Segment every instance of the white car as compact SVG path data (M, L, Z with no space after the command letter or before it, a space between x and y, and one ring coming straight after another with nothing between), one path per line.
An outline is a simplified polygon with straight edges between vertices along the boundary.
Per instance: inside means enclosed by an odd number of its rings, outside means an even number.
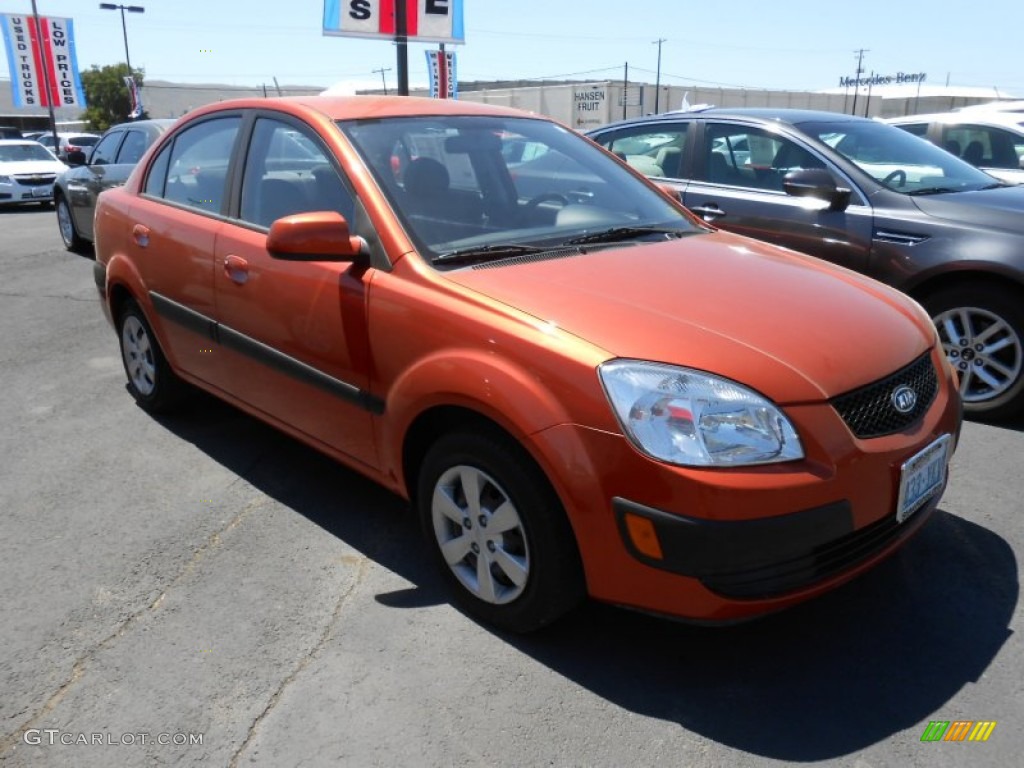
M0 206L35 202L48 205L52 202L54 185L57 175L66 170L67 166L56 158L50 151L37 142L30 140L0 140Z
M1024 114L1011 111L998 111L973 107L953 112L910 116L890 119L886 121L906 131L926 139L995 177L1001 180L1016 184L1024 184Z
M59 147L54 148L54 138L52 133L46 132L35 140L50 150L62 160L66 160L71 151L82 151L87 157L92 148L99 140L101 136L97 134L77 132L71 133L58 133Z

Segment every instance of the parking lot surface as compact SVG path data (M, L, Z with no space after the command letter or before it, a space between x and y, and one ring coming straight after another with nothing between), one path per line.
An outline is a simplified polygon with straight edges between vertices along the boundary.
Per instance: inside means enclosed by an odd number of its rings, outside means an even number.
M0 381L0 606L0 764L14 766L454 765L517 766L753 766L801 763L844 766L1000 766L1016 764L1024 748L1024 684L1018 561L1024 550L1024 424L966 424L941 509L916 539L882 566L822 599L759 621L726 628L695 627L591 604L542 633L525 637L501 635L451 608L404 502L322 456L210 397L197 396L183 414L153 420L127 394L115 335L100 313L89 260L63 251L52 209L0 210ZM933 721L996 721L988 742L921 742L926 726Z

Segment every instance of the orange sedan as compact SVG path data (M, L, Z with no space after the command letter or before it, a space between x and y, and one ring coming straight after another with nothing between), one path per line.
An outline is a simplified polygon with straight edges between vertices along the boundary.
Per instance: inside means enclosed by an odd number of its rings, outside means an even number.
M938 503L959 431L961 402L931 320L912 299L869 279L814 259L711 228L612 155L552 120L512 110L444 100L317 97L220 102L185 116L151 148L123 187L103 193L96 210L96 282L120 341L130 392L151 412L180 404L188 384L207 390L410 499L457 603L474 616L520 632L555 620L587 595L599 600L695 620L731 621L780 609L833 588L875 565L921 528Z

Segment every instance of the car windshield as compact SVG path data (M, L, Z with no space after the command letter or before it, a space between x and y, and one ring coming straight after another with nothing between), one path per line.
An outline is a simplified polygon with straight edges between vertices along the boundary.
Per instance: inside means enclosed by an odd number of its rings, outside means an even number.
M812 138L824 143L855 164L863 171L891 190L906 194L932 194L973 190L989 187L997 183L995 179L926 140L890 125L868 120L846 121L801 122L799 129Z
M437 264L469 254L498 258L571 244L662 239L703 231L667 200L614 159L573 132L549 121L519 117L439 116L337 122L341 129L357 148L423 256Z
M0 145L0 162L39 161L55 161L55 159L49 151L41 145L33 142L33 143L6 145Z

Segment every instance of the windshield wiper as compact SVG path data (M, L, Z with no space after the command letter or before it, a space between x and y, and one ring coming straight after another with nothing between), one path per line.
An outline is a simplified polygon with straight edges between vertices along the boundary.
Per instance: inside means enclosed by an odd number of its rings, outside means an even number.
M519 244L495 244L490 245L460 249L437 255L430 260L433 265L443 264L450 265L471 263L512 257L527 254L552 250L548 247L544 247Z
M929 187L911 191L907 193L910 196L921 196L957 192L961 190L948 187Z
M566 240L565 245L579 245L591 243L598 243L615 242L655 234L661 234L681 237L691 233L675 228L671 228L648 226L619 226Z

